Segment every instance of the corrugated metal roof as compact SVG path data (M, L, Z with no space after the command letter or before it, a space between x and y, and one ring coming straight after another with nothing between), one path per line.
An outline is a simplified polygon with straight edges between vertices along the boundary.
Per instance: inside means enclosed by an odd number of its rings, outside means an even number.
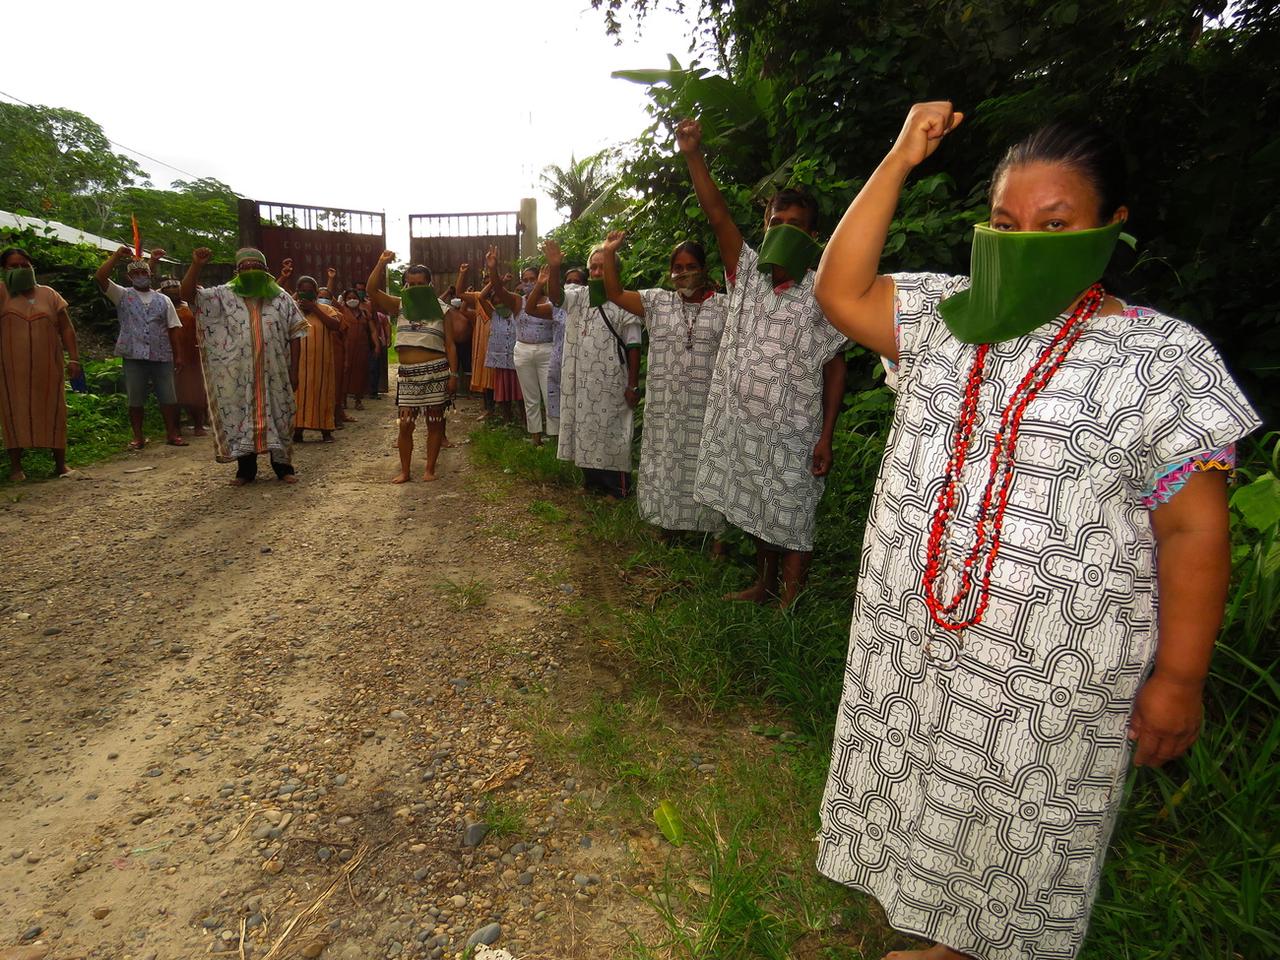
M121 241L101 237L62 223L14 214L6 211L0 211L0 229L31 229L38 233L71 244L87 244L108 252L113 252L121 245Z

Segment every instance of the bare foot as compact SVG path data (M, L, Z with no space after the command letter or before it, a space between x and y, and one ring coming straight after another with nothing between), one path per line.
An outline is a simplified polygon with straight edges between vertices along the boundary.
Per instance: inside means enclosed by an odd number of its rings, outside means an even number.
M298 477L294 474L288 474L279 478L282 482L288 485L298 484Z
M455 446L454 442L450 440L446 437L442 442L442 449L450 449Z
M236 487L244 486L251 482L250 480L236 476L229 481L229 484Z
M724 595L723 599L731 601L746 602L761 604L767 603L770 598L769 593L762 584L756 583L746 590L735 593L731 593Z
M940 944L936 944L932 947L922 950L892 951L884 956L883 960L974 960L971 956L962 953Z
M356 418L346 414L343 415L343 421L348 423L353 422L358 422ZM357 409L362 409L362 407L357 407Z
M390 482L394 484L401 484L411 482L411 478L409 474L405 472L403 472L396 475Z
M423 482L430 482L434 481L438 478L435 473L430 471L425 471L422 478Z

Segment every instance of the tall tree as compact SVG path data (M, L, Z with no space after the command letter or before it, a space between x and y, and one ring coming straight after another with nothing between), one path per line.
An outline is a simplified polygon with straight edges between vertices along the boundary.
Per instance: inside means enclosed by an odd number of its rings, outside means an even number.
M0 103L0 208L63 221L98 234L104 232L124 188L145 177L143 170L131 159L115 152L99 124L83 114L63 108Z
M552 164L544 168L541 181L548 195L558 208L567 210L571 220L577 219L589 205L610 187L607 155L603 151L578 160L571 156L568 168Z

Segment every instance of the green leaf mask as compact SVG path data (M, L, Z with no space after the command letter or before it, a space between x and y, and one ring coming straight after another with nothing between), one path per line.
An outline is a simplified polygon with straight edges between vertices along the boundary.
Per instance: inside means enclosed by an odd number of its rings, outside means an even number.
M434 286L429 284L403 287L400 295L401 314L412 323L425 322L443 319L443 314Z
M608 299L606 293L604 280L601 278L593 278L588 280L589 298L589 303L591 307L599 307L604 305Z
M998 231L985 224L976 225L971 252L970 287L942 301L938 308L950 332L960 341L973 344L1002 342L1023 336L1062 314L1082 292L1102 277L1124 225L1118 222L1090 230L1054 232L1020 232Z
M758 269L763 273L771 273L774 266L778 267L792 280L798 283L803 281L808 270L817 264L821 256L822 247L811 235L796 227L788 224L781 224L767 229L758 256Z
M5 285L10 293L25 293L34 289L36 282L33 268L25 267L5 270L3 276Z
M238 295L245 298L258 298L271 300L280 295L281 289L272 277L264 270L240 270L228 284L231 290Z

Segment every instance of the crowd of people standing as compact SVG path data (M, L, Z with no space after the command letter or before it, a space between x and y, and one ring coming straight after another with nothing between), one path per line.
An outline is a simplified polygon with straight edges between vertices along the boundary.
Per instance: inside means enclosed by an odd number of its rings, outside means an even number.
M617 261L625 235L612 232L575 268L547 241L544 262L513 277L488 250L480 289L463 289L470 264L442 297L427 266L409 266L398 297L382 291L388 251L364 284L335 293L335 278L272 276L260 251L241 249L229 284L199 286L209 250L197 250L185 278L149 295L152 271L141 259L128 264L129 289L108 280L124 250L99 272L100 287L118 308L131 411L153 390L172 442L181 442L172 373L186 369L183 306L194 313L217 459L238 464L235 483L251 482L264 452L279 478L292 483L291 443L341 428L352 385L375 392L385 317L395 316L399 483L409 481L417 420L427 425L425 480L435 479L448 409L462 376L458 340L470 343L471 385L499 417L522 418L532 443L555 439L558 456L580 466L587 488L610 497L629 496L635 409L646 387L637 501L640 515L669 535L689 530L714 541L730 523L753 538L756 579L735 599L791 605L804 587L844 384L846 346L855 342L883 357L897 403L866 532L830 771L821 810L818 867L827 877L875 895L895 928L935 941L934 947L892 955L927 960L1073 958L1082 942L1129 763L1157 766L1187 751L1199 731L1203 685L1230 574L1226 490L1237 443L1260 423L1211 344L1185 322L1117 300L1100 282L1129 212L1119 150L1090 129L1053 124L1011 148L992 174L989 223L976 226L970 276L877 272L904 181L965 119L946 102L913 106L896 142L849 207L825 249L816 242L818 205L804 190L782 189L767 202L759 247L748 245L708 169L696 120L681 122L675 138L726 269L726 290L716 290L699 243L675 244L664 285L625 290ZM34 281L29 257L12 249L2 254L0 424L18 477L23 447L50 446L65 470L61 355L74 376L79 357L63 299Z

